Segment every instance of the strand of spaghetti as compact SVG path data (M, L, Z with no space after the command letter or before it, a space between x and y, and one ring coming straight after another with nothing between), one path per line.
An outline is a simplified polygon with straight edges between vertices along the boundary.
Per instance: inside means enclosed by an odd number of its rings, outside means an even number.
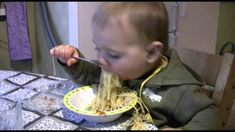
M152 118L148 109L142 100L142 98L141 97L143 88L147 81L148 81L154 76L159 73L162 69L166 67L168 63L168 59L164 56L163 55L161 59L162 61L162 62L161 66L154 71L149 77L142 82L140 89L139 96L141 101L143 105L147 111L148 113L146 115L149 120L153 123L154 123Z
M130 96L130 91L125 91L121 84L121 80L118 77L118 76L111 73L105 72L107 71L102 70L99 87L98 86L98 91L97 95L90 105L92 109L93 110L104 111L108 111L115 110L121 108L127 104L128 104L128 102L132 100L132 96ZM137 98L137 93L136 96Z

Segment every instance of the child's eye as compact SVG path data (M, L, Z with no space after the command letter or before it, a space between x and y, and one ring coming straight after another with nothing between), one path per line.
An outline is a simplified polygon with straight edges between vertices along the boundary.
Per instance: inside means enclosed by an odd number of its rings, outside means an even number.
M112 58L114 59L118 59L122 56L118 55L108 55Z
M100 49L96 47L95 48L96 51L100 51Z

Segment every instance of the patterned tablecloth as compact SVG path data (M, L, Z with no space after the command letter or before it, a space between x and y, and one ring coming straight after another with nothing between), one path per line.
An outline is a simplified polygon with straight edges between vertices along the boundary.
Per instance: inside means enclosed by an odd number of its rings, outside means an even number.
M115 121L107 123L95 123L89 122L84 119L80 117L75 113L64 107L63 100L63 96L68 92L80 86L67 79L52 76L25 72L13 71L0 70L0 98L3 98L5 102L0 102L1 104L5 104L6 106L3 105L2 107L6 107L12 103L16 103L19 98L23 99L22 107L23 125L23 129L28 130L124 130L128 129L124 125L130 118L129 114L125 114ZM156 126L150 125L147 127L152 130L157 130Z

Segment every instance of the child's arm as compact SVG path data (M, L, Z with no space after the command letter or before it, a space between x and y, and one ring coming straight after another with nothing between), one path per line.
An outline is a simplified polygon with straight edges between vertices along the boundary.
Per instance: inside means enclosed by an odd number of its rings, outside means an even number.
M218 110L214 102L208 97L206 95L201 89L199 85L193 85L187 84L189 85L179 85L174 87L170 86L170 89L166 85L164 88L152 92L152 99L146 98L145 102L152 107L151 112L152 116L155 120L156 126L158 126L160 130L174 130L172 129L181 130L179 129L186 130L217 130L221 129L221 125L218 113ZM154 93L157 95L162 97L160 103L155 103L154 98Z
M99 79L101 71L100 67L99 67L96 65L88 63L81 61L76 60L78 59L71 58L74 56L78 58L79 57L83 57L83 56L79 51L79 50L71 45L60 45L50 50L50 54L58 58L59 65L60 63L62 67L68 74L73 81L82 85L86 85L95 84L99 83Z
M206 96L200 88L196 86L194 88L193 86L190 88L186 88L184 93L178 102L173 115L179 122L187 122L183 127L182 125L181 129L190 130L216 130L221 129L221 125L220 120L218 114L218 110L214 102L210 98Z
M218 111L215 105L210 105L206 107L199 112L195 114L192 118L186 125L182 127L182 129L189 130L218 130L222 129L221 123L219 117L216 115L218 115Z
M70 79L79 84L84 85L98 84L100 79L101 69L99 66L86 62L82 61L80 61L75 64L69 67L65 65L61 65L64 70L69 74L70 78Z

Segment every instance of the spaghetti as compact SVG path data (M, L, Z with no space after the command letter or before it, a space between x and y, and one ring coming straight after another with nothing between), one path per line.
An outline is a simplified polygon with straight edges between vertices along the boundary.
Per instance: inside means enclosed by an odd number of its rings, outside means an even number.
M127 106L134 97L133 96L129 96L130 94L130 92L135 92L123 87L122 86L122 82L117 75L108 72L104 70L102 70L101 75L100 82L97 95L92 101L91 105L88 106L91 107L91 110L96 111L96 112L102 114L100 115L105 115L105 112L109 111L113 111L125 107L123 106ZM136 97L137 99L137 94Z
M133 90L129 90L126 88L122 86L122 82L118 77L117 75L110 73L106 71L102 70L101 75L100 82L97 95L93 100L90 106L88 107L95 111L101 115L105 115L105 112L109 111L113 111L122 108L127 105L128 105L131 100L132 100L133 96L130 96L130 92L133 92ZM141 98L143 87L146 83L148 81L155 75L161 71L161 70L167 66L168 62L167 58L164 56L162 56L162 62L161 66L156 69L147 79L145 79L141 85L139 96L140 96L139 98L136 94L136 98L138 98L138 102L139 106L134 106L135 112L134 110L133 117L125 124L128 126L132 126L131 129L134 130L145 130L147 129L144 124L147 123L154 123L148 109L143 102Z

